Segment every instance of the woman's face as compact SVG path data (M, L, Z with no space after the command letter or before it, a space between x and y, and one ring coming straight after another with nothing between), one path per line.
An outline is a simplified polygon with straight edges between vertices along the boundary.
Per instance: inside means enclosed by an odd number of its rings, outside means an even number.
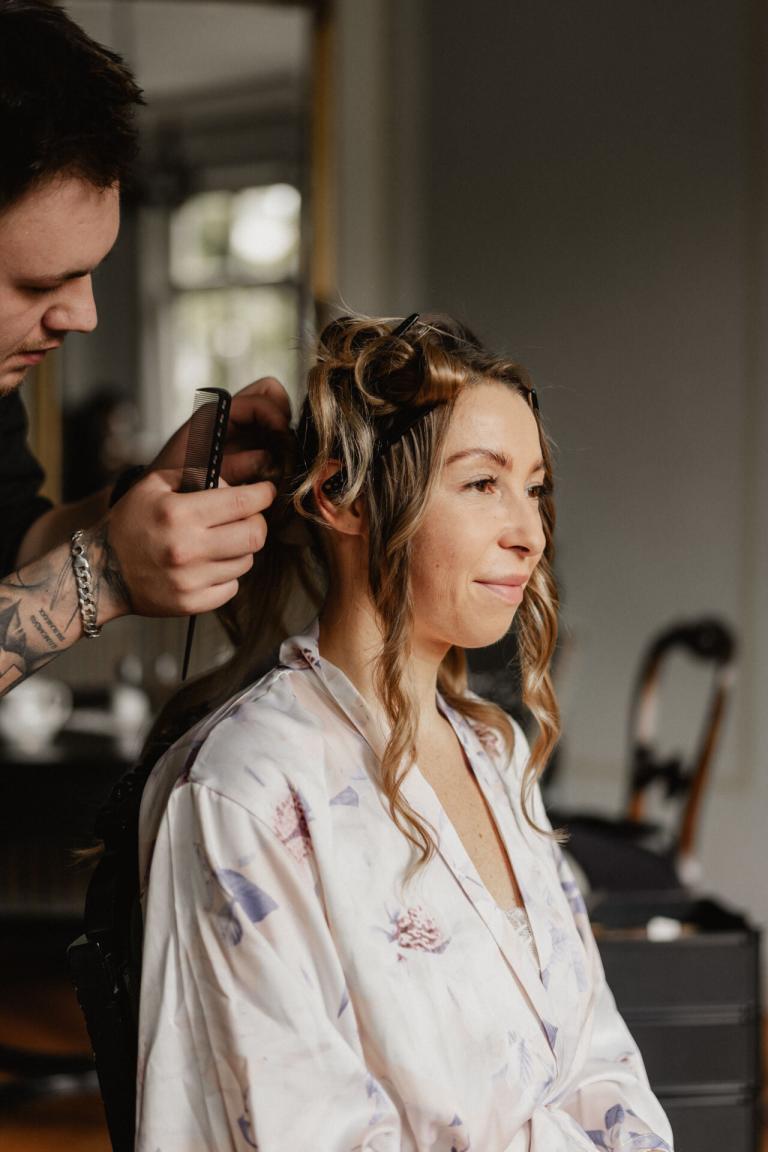
M441 659L451 644L471 649L494 643L505 635L524 596L525 586L544 552L545 540L539 506L545 472L536 420L526 400L503 384L485 382L467 389L458 398L447 432L442 471L412 545L411 582L414 610L414 652L422 657Z

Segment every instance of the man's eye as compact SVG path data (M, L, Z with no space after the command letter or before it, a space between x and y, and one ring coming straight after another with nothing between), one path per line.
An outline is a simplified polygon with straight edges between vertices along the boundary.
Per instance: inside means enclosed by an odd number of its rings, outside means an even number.
M50 286L24 285L24 291L32 295L42 295L50 293L53 289Z

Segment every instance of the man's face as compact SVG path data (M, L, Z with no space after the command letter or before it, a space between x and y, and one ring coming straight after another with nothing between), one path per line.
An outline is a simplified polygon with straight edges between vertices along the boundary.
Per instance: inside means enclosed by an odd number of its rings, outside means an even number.
M0 398L18 388L27 370L41 361L47 352L60 346L69 331L90 332L96 325L97 319L90 275L115 244L119 227L119 190L117 185L103 190L76 176L60 176L28 192L0 214Z

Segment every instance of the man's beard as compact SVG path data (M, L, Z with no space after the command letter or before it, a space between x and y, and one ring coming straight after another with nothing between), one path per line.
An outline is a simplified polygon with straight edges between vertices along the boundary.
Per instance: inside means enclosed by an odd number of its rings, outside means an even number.
M14 382L6 382L0 374L0 402L4 398L12 394L20 389L27 375L27 369L16 373L10 373L7 375L19 376Z

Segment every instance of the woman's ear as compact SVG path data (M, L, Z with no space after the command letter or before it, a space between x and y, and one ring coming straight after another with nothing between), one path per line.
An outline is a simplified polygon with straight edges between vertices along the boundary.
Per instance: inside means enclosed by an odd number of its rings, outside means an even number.
M313 494L318 512L329 526L341 534L351 536L361 536L366 534L367 524L363 500L359 496L350 504L338 504L339 499L343 497L344 489L342 465L339 460L330 460L322 469L313 487Z

